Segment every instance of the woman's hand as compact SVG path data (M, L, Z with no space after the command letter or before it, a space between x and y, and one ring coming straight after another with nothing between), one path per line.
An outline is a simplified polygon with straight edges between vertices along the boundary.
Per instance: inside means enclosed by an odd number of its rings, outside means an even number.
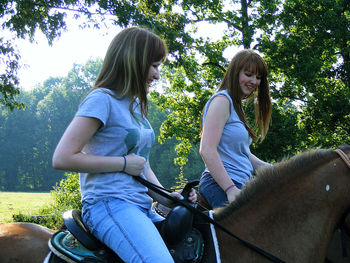
M132 154L126 155L125 158L125 173L135 176L140 176L145 167L146 159L133 153Z
M195 190L196 189L191 189L191 192L189 193L188 200L192 203L196 203L197 201L197 194Z
M196 203L197 201L197 194L195 190L196 189L191 189L191 193L190 191L188 199L191 203ZM182 190L179 191L170 193L170 195L180 200L182 200L185 198L181 195L182 191Z
M233 188L228 189L226 193L228 200L229 204L230 203L234 201L235 201L235 200L240 193L241 191L240 189L236 187L231 187Z

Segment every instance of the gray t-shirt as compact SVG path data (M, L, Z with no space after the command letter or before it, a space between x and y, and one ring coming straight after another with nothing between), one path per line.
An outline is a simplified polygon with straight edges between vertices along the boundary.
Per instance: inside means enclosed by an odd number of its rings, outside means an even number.
M230 178L243 185L249 180L253 172L253 168L249 158L250 152L249 147L252 141L247 130L244 125L244 124L239 118L233 106L233 102L227 91L228 90L222 90L213 95L206 104L203 115L203 125L210 104L213 99L214 98L219 95L223 95L227 97L230 103L230 115L224 127L220 141L217 148L221 160ZM206 167L203 173L210 172Z
M117 97L110 94L117 94L108 89L96 89L87 95L79 107L76 116L91 117L95 118L101 121L102 125L94 135L84 147L83 152L94 155L103 156L124 156L131 153L142 156L146 159L146 165L142 175L144 177L151 147L155 139L154 131L147 119L141 118L140 109L138 102L134 102L134 114L139 121L134 118L129 111L129 107L131 100L129 97ZM93 204L102 199L107 198L115 198L127 201L141 206L147 209L151 207L152 201L150 197L146 194L148 189L137 181L130 175L120 172L112 172L108 173L80 173L80 183L82 198L82 202Z

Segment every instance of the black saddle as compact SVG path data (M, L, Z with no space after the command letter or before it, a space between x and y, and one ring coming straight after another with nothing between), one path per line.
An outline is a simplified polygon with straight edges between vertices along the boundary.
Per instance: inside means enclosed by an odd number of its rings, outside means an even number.
M193 222L193 214L184 207L182 206L175 206L170 212L167 216L165 220L156 223L156 226L164 240L166 244L173 246L179 244L185 237L187 233L191 230ZM71 234L84 246L88 249L93 250L97 250L105 247L104 244L94 237L86 228L82 221L81 214L81 210L68 210L63 215L63 220L65 225Z
M88 262L103 263L107 262L114 263L122 263L123 261L111 250L101 242L94 237L86 228L83 223L81 217L81 210L68 210L63 215L63 220L67 230L62 230L55 233L49 242L49 246L52 253L47 262L51 263L72 262Z
M79 240L80 243L88 249L92 250L96 250L102 248L100 247L104 247L103 243L101 242L92 235L86 228L82 221L81 215L81 211L79 210L68 210L70 211L66 211L63 215L63 220L65 225L72 235Z
M54 234L49 243L50 248L54 255L66 261L47 261L50 262L99 262L122 263L123 261L112 251L90 233L82 222L81 214L81 210L68 210L63 215L63 220L67 230L60 231ZM200 262L204 247L201 234L199 231L192 227L193 223L193 214L182 206L176 206L170 211L165 220L155 224L166 244L176 263L177 262Z
M73 259L73 262L107 262L113 263L118 262L123 262L115 253L98 240L87 230L82 221L80 210L69 210L63 214L63 220L67 230L58 232L54 234L49 243L50 248L53 253L61 259ZM203 253L204 245L202 236L200 231L193 227L193 223L194 215L189 209L182 205L178 205L173 207L164 220L155 224L176 263L181 263L186 262L193 263L200 262ZM198 182L190 182L184 188L182 194L187 200L191 188ZM72 262L71 260L66 262Z

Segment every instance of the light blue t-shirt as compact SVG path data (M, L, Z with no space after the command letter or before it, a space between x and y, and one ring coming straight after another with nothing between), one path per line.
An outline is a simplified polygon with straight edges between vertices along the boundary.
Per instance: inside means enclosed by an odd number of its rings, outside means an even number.
M141 118L139 102L134 102L134 115L138 118L139 122L130 114L129 107L132 98L126 97L118 97L110 95L115 93L108 89L97 89L89 93L79 107L76 116L91 117L95 118L101 121L102 125L94 135L84 147L83 152L94 155L103 156L124 156L132 153L142 156L146 159L145 169L142 174L143 178L147 167L150 150L155 138L154 132L150 124L146 118ZM80 185L82 197L82 202L93 204L102 199L107 198L115 198L127 201L141 206L147 209L151 207L152 199L146 194L148 189L137 181L131 175L120 172L112 172L110 173L80 173Z
M253 168L249 158L250 152L249 147L252 141L252 140L243 122L239 118L234 108L232 99L226 90L222 90L213 95L206 104L203 115L203 126L207 111L212 100L219 95L223 95L227 97L230 103L230 115L224 127L220 141L217 148L221 160L230 178L244 186L245 184L251 177L253 172ZM206 166L203 173L210 173Z

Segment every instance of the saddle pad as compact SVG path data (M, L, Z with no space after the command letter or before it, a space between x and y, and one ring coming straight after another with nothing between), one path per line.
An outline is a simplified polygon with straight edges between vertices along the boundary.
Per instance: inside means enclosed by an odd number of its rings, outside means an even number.
M95 263L102 262L100 263L107 262L102 259L98 257L96 251L91 251L87 249L68 231L59 231L53 235L49 242L49 246L51 251L58 257L70 263L83 262L97 262Z

